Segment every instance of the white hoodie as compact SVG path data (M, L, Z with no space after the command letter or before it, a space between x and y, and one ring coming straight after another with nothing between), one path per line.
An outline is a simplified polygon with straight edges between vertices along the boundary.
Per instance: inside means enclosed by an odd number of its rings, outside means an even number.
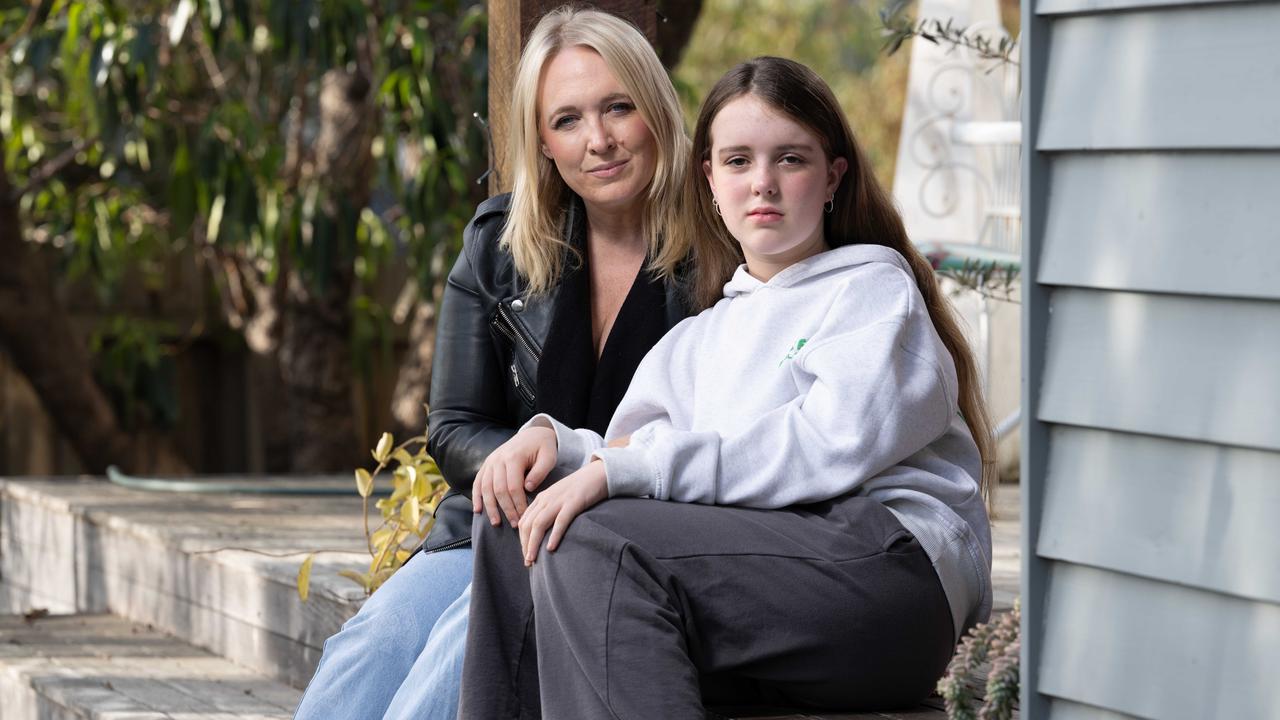
M774 509L830 499L854 491L884 503L917 538L931 559L948 598L957 634L988 617L991 605L989 524L979 487L981 464L977 448L959 412L957 378L952 358L938 336L905 259L889 247L852 244L824 252L786 268L765 284L740 267L725 287L725 298L704 312L677 325L644 357L604 437L631 436L626 448L605 448L605 439L590 431L571 429L542 414L528 424L554 428L558 438L557 470L572 471L597 457L605 461L609 495Z

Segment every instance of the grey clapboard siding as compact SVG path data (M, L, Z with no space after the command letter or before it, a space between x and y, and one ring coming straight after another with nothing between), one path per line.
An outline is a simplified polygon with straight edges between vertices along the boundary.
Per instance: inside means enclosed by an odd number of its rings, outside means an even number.
M1051 294L1046 361L1038 416L1041 420L1280 451L1280 303L1056 288Z
M1280 604L1280 535L1275 526L1280 517L1280 453L1243 449L1064 426L1052 428L1044 514L1036 552L1044 557L1101 567Z
M1037 145L1038 150L1182 148L1280 148L1280 92L1276 91L1280 65L1275 28L1280 27L1280 3L1217 5L1210 12L1196 7L1158 11L1063 17L1051 23L1049 58L1043 77L1045 96Z
M1182 6L1248 2L1253 0L1041 0L1035 3L1035 10L1038 15L1059 15L1124 10L1147 9Z
M1252 153L1106 153L1064 154L1051 157L1049 179L1052 190L1043 243L1043 260L1038 280L1046 284L1280 299L1280 152ZM1275 94L1280 96L1280 79L1277 75Z
M1131 715L1115 712L1101 708L1056 698L1053 698L1049 704L1048 720L1142 720Z
M1144 717L1172 720L1203 720L1207 718L1262 718L1280 708L1280 684L1274 680L1280 664L1280 607L1065 563L1053 563L1050 572L1039 689L1051 695Z

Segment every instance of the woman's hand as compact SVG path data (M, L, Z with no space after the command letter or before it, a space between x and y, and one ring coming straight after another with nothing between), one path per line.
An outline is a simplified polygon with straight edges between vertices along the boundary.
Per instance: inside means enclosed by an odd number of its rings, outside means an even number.
M518 527L521 516L526 512L527 502L526 492L536 489L555 465L557 457L557 439L553 429L541 427L532 427L522 430L490 454L477 474L472 491L473 513L486 512L493 526L499 526L501 518L498 510L505 514L512 527Z
M594 460L585 467L565 477L541 493L530 503L519 527L521 542L526 568L534 563L543 538L547 536L547 549L550 553L557 548L568 527L576 516L608 497L605 467L602 461Z

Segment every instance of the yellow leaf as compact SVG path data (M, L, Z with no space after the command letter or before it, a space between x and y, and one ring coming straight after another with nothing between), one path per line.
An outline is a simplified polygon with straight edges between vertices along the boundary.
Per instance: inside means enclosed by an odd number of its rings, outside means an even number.
M401 511L400 516L401 524L407 527L412 528L416 527L414 521L412 501L406 501L401 507Z
M398 549L395 554L396 566L402 566L408 560L412 552L407 549Z
M384 432L381 436L373 453L373 457L377 462L382 463L386 462L389 457L393 447L394 441L392 434Z
M308 555L302 564L298 572L297 579L297 589L301 601L306 602L309 594L309 587L311 570L315 555L314 553Z
M408 499L408 504L411 509L410 514L411 522L409 527L415 529L420 525L422 516L421 511L421 503L420 499L417 495L413 495Z
M373 532L370 539L375 548L379 548L384 545L386 541L394 535L395 531L394 528L383 528Z
M394 470L394 475L397 480L405 483L411 488L417 476L416 470L413 465L403 465Z
M361 468L355 470L355 474L357 487L359 493L362 498L366 498L370 496L373 488L373 478L367 470Z
M338 574L343 577L350 579L357 583L368 592L369 586L370 575L359 573L355 571L347 569L339 570Z
M393 453L391 457L404 466L412 465L414 461L411 455L403 448L397 448Z

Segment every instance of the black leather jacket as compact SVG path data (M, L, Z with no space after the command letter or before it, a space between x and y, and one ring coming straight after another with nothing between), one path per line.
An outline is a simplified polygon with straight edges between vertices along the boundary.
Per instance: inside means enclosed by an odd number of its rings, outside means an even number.
M524 295L511 255L497 245L506 218L510 195L503 194L482 202L464 232L463 248L449 276L439 312L430 397L428 449L451 488L436 509L434 525L422 547L427 552L465 546L470 542L472 514L470 495L476 473L489 453L513 435L534 413L538 368L559 288L533 298ZM577 199L567 208L566 240L585 238L585 212ZM675 284L667 283L667 326L673 326L686 316L685 305Z

